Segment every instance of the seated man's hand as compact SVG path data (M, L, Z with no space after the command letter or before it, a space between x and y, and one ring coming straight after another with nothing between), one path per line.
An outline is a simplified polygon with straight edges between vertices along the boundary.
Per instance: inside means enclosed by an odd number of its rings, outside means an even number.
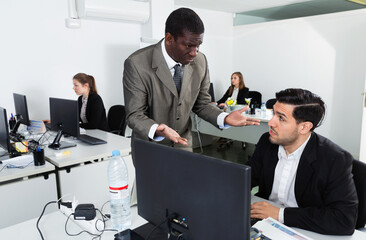
M278 218L280 208L274 206L267 202L263 202L265 201L261 202L256 202L251 205L251 218L255 218L264 219L270 217L271 217L276 220L280 220Z
M175 143L178 143L187 146L187 139L180 137L180 135L174 130L169 127L165 124L160 124L157 128L155 134L161 136L162 136L169 139Z
M249 118L241 114L244 112L250 107L247 106L243 108L242 109L231 112L228 116L226 116L224 121L225 123L231 126L237 126L254 125L259 125L260 120Z

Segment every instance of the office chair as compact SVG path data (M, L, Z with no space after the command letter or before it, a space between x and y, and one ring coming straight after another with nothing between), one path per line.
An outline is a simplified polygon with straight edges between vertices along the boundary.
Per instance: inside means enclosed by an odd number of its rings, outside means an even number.
M110 132L118 135L125 136L125 132L127 124L126 119L126 115L125 106L121 105L115 105L111 107L108 112L107 119L110 131Z
M359 230L365 231L366 217L366 163L362 162L358 160L354 160L353 163L353 170L352 168L353 177L356 188L357 193L359 202L358 211L358 216L356 225L356 229L361 229Z
M273 109L273 105L276 103L276 99L274 98L270 98L272 99L268 99L266 102L266 108L269 109Z
M248 94L248 98L251 98L251 104L253 104L256 106L254 107L260 108L260 107L262 103L262 94L260 92L256 91L249 91Z
M215 98L214 91L213 83L211 82L210 84L209 93L211 97L211 102L215 102Z

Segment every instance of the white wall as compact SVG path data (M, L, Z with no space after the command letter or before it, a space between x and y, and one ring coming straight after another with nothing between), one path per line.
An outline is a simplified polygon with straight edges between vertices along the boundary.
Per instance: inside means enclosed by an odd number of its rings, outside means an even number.
M135 23L89 20L82 20L80 29L69 29L65 27L65 20L68 16L67 0L59 1L36 0L30 1L25 0L3 1L0 8L1 36L0 41L0 63L1 69L0 106L5 107L10 115L14 110L12 93L17 92L27 96L30 119L49 119L49 97L56 97L72 99L78 99L72 88L72 77L79 72L84 72L95 76L98 90L103 99L107 110L111 105L124 103L122 85L123 63L128 56L140 47L141 24ZM195 9L202 18L206 27L206 32L203 45L201 49L208 58L212 81L219 81L231 74L232 22L231 14L205 10ZM161 38L165 35L162 28Z
M72 88L72 77L79 72L84 72L95 76L98 89L105 103L107 110L111 105L123 103L122 86L123 60L135 50L139 48L139 40L141 33L141 24L101 21L83 20L81 29L69 29L65 27L65 20L68 16L67 7L67 1L28 0L15 0L1 2L0 15L1 28L0 49L1 82L0 93L0 106L7 108L9 114L14 111L12 93L17 92L27 96L30 119L49 119L49 105L48 100L50 96L73 99L78 99Z
M233 56L233 68L243 72L246 83L250 89L262 92L264 100L274 97L275 92L290 87L306 88L316 93L322 97L327 105L327 114L324 124L316 131L329 138L352 153L357 158L359 154L362 108L362 93L364 85L364 78L366 70L366 33L365 29L366 23L366 10L353 11L333 14L264 23L235 27L234 31Z

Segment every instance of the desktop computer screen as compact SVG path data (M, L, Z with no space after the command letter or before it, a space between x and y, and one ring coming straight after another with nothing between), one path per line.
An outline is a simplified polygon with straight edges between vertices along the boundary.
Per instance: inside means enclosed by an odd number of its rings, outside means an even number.
M249 240L250 230L251 171L250 167L202 155L177 149L146 141L134 139L134 157L136 172L137 195L138 205L138 214L157 227L161 223L158 229L172 235L182 237L173 239L198 240L206 239L215 240Z
M21 94L13 93L14 103L15 108L16 116L17 123L16 124L12 130L12 133L16 133L21 123L25 125L30 126L30 123L28 111L26 96Z
M13 93L14 103L16 115L18 120L23 124L29 126L30 124L29 116L28 111L26 96L21 94Z
M9 138L9 133L8 129L7 116L6 109L0 107L0 147L8 153L10 153L11 149Z
M78 103L76 100L72 100L55 98L49 98L50 110L51 130L58 132L53 143L49 146L50 148L59 149L76 146L76 143L66 142L60 142L62 135L65 134L78 138L80 134L79 125Z

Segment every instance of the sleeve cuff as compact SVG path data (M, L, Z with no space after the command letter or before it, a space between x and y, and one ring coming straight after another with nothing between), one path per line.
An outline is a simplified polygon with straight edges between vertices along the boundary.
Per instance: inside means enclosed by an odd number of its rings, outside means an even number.
M230 127L230 125L224 123L224 120L227 115L230 115L227 113L223 112L219 114L217 118L217 125L218 125L220 129L226 129Z
M280 208L278 218L279 222L284 224L284 208Z
M150 129L149 132L148 137L153 140L159 142L157 141L161 141L166 137L160 136L155 136L155 134L156 130L159 125L157 124L153 124Z

